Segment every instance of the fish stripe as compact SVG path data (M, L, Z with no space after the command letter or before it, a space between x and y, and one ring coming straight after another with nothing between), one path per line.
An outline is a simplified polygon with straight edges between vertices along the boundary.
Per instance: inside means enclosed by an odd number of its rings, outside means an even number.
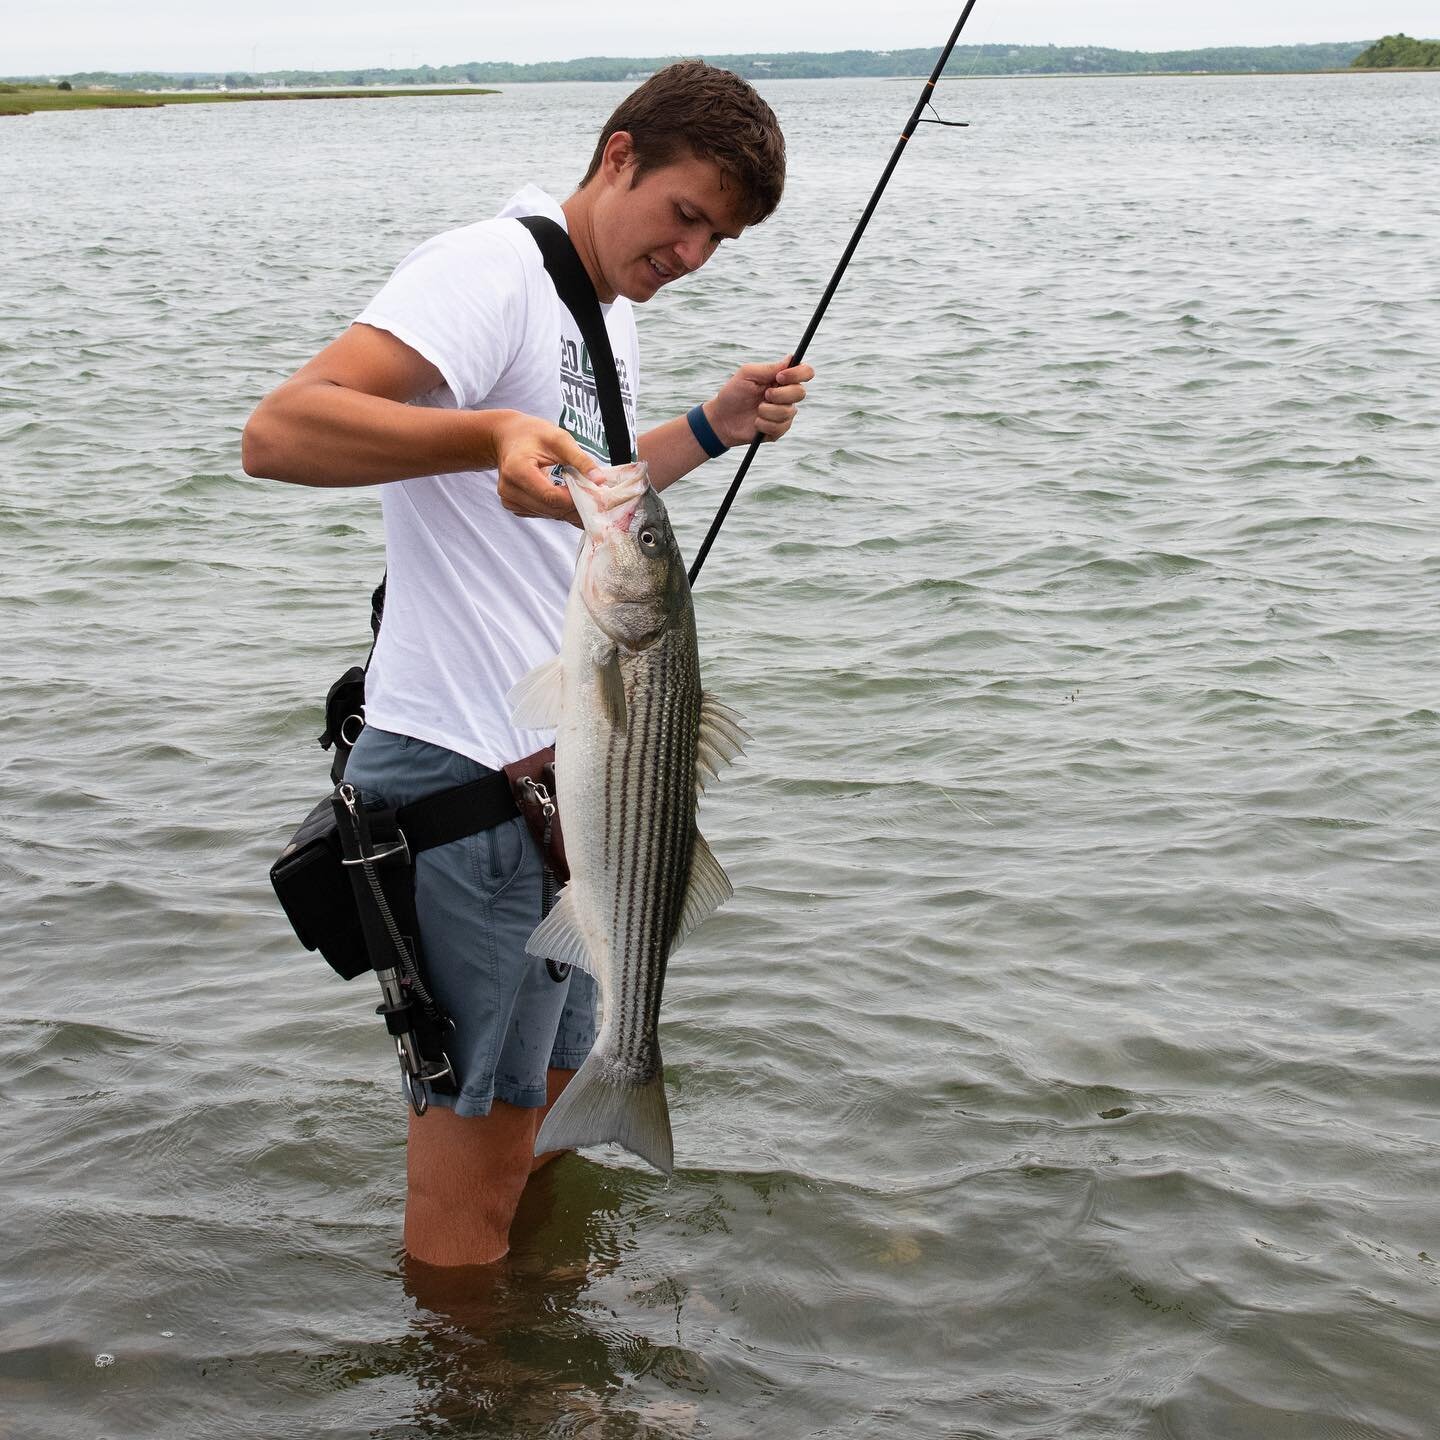
M696 667L663 642L630 664L631 748L652 757L651 821L631 829L624 908L615 910L617 950L623 958L615 1042L619 1058L647 1072L657 1061L655 1030L668 953L683 905L693 830L693 752L698 730ZM637 789L644 776L639 770L626 772L626 814L644 815L646 808Z
M589 923L603 931L600 988L605 1006L601 1039L618 1071L637 1082L659 1067L658 1020L669 952L684 908L694 841L697 754L703 705L691 612L682 612L656 643L638 653L622 653L620 662L626 697L627 730L601 726L598 683L583 695L584 708L565 737L573 759L565 771L575 808L561 800L578 849L588 832L592 865L587 871ZM606 774L586 779L598 767Z

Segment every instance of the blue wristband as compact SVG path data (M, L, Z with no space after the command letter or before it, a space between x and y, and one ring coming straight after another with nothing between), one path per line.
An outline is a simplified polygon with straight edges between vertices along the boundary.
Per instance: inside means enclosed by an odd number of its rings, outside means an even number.
M686 417L693 436L709 458L716 458L726 452L729 447L723 443L713 429L704 413L702 404L697 404L689 410Z

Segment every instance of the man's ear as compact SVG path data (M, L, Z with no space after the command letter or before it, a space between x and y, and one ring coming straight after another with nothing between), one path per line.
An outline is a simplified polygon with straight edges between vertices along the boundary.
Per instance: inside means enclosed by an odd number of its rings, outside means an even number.
M610 183L618 183L635 168L636 160L633 138L630 133L622 130L612 134L606 143L602 156L600 171Z

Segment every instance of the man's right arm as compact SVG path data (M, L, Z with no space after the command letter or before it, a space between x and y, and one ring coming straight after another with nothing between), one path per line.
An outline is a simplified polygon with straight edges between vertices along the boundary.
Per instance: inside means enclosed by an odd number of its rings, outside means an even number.
M553 486L548 472L556 464L569 464L587 473L596 463L561 428L513 410L457 410L407 404L445 382L434 365L387 331L357 323L261 401L247 424L241 441L244 471L253 476L315 486L356 486L460 471L496 469L500 472L499 495L506 508L520 515L572 519L575 513L566 488Z

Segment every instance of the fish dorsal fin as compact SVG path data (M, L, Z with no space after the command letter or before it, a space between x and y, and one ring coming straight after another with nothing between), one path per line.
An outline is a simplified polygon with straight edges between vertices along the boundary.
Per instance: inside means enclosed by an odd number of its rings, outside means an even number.
M596 670L600 696L600 707L613 729L623 732L627 729L627 708L622 674L617 649L611 648L608 659L597 664Z
M708 782L716 778L719 770L743 753L745 740L750 738L738 713L708 692L703 692L701 699L700 722L697 743L696 788L702 792Z
M570 965L592 976L597 975L597 960L591 954L583 933L578 923L571 886L561 890L552 909L532 933L526 943L526 953L540 958Z
M671 948L673 953L694 930L733 894L733 886L705 840L696 830L687 889L680 919Z
M533 668L510 689L506 697L512 708L512 722L517 728L547 730L558 726L562 705L562 670L561 659L558 655Z

